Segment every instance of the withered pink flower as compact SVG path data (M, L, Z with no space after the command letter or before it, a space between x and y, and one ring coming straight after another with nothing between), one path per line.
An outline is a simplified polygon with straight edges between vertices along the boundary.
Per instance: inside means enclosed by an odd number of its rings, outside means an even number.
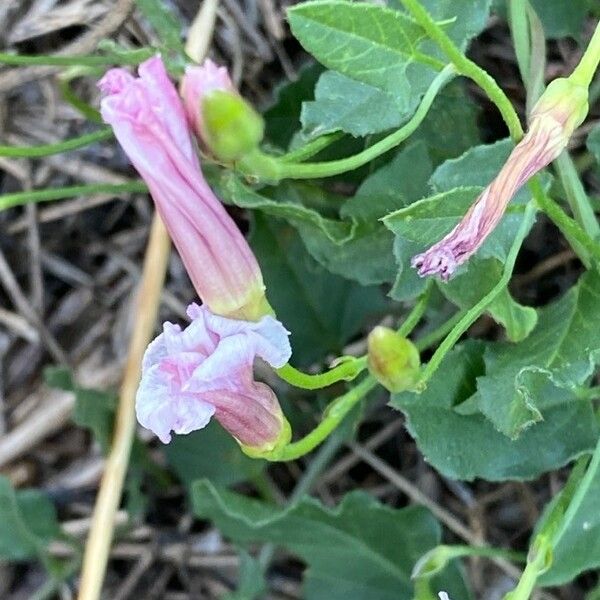
M119 142L148 185L158 211L204 304L187 307L192 323L185 330L166 322L163 331L149 346L144 356L141 380L136 399L136 410L139 422L156 433L163 442L169 442L172 433L187 433L204 427L213 415L238 441L248 454L265 452L289 441L290 429L273 391L264 384L253 381L253 364L257 356L276 368L282 367L291 355L288 333L280 322L274 318L265 296L262 274L250 247L203 177L182 103L158 56L140 65L138 79L122 69L111 69L99 83L104 94L101 109L104 120L111 124Z
M195 288L205 304L216 314L253 320L269 312L261 271L256 260L244 237L204 179L192 141L182 102L159 57L154 57L140 65L138 79L122 69L111 69L98 84L105 95L100 105L103 119L112 126L116 137L132 162L147 184L156 206L180 255Z
M276 368L283 366L289 358L291 352L288 339L288 333L274 317L268 315L255 322L230 319L212 314L207 308L192 303L188 308L188 316L193 320L185 329L168 322L164 324L162 333L149 346L143 359L141 383L137 393L136 410L139 423L151 430L166 444L171 440L171 432L185 434L204 427L213 415L227 431L233 435L242 446L255 452L266 452L289 441L290 429L274 393L268 386L253 380L253 363L256 355Z
M576 127L583 121L587 112L587 94L585 90L565 79L558 79L551 84L533 108L528 132L513 150L497 176L479 196L463 218L452 231L422 254L416 255L411 262L421 276L438 274L442 280L447 281L459 265L465 262L475 253L498 224L503 215L510 200L526 181L560 155Z
M200 140L207 141L207 136L202 117L201 102L206 95L216 90L238 94L230 78L227 68L218 66L207 58L201 66L187 66L181 85L181 93L186 113L190 123Z

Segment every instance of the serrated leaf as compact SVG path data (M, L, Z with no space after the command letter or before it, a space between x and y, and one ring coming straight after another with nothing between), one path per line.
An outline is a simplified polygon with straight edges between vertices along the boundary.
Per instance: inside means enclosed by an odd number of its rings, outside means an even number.
M594 447L598 438L599 431L590 402L580 401L549 407L545 413L545 420L526 431L516 440L512 440L496 430L490 421L480 414L461 414L458 410L475 393L478 379L485 374L484 351L487 345L478 341L469 341L455 347L446 357L422 394L405 393L394 395L391 401L392 406L403 411L407 418L407 427L428 462L447 477L471 481L477 477L492 481L532 479L547 471L561 467Z
M241 452L239 446L230 435L223 430L218 423L211 422L206 428L186 435L174 436L171 442L165 446L165 455L172 469L186 486L190 486L196 479L207 478L216 484L225 486L234 484L251 478L259 474L265 466L263 461L250 459Z
M588 272L559 300L539 311L538 325L526 340L518 344L497 343L488 345L485 356L485 376L478 379L477 392L461 410L471 412L478 410L487 417L499 431L515 439L527 428L541 421L551 419L546 413L556 407L588 403L578 399L577 390L586 384L595 372L595 366L600 358L600 338L597 334L600 327L600 276L594 272Z
M329 352L340 354L344 343L363 326L367 318L383 311L386 305L381 291L375 287L363 287L328 272L307 253L297 233L283 223L256 214L250 241L260 263L267 288L267 295L279 318L292 333L291 339L293 350L294 364L306 364L321 359Z
M2 524L0 528L0 558L11 560L23 560L44 554L50 541L58 537L60 530L53 504L43 492L34 489L29 490L15 491L7 478L0 475L0 520Z
M282 511L231 492L219 491L206 481L195 483L193 491L193 503L196 516L211 519L225 535L239 542L265 541L281 545L302 558L309 566L302 597L308 600L401 600L414 598L410 576L412 566L423 553L437 544L441 534L439 526L428 511L417 506L396 510L385 507L364 493L356 492L347 495L336 509L330 509L322 506L318 501L308 498ZM467 592L463 589L453 591L465 598Z
M426 64L430 73L439 68L438 62L419 51L419 43L426 37L422 28L409 18L397 11L381 6L363 2L349 2L342 0L317 0L296 5L288 10L288 20L293 33L306 50L326 66L352 78L391 94L396 99L399 110L404 111L410 108L411 90L417 87L423 92L429 78L420 73L407 72L409 65L416 63Z

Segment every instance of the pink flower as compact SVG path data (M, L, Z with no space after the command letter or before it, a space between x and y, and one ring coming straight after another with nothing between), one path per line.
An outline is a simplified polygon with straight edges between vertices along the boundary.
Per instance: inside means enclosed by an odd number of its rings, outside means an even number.
M207 58L201 66L187 66L182 80L181 91L184 105L189 121L200 140L206 142L207 134L203 123L201 105L203 98L211 92L216 90L229 92L233 94L238 94L230 78L226 67L220 67Z
M171 432L185 434L204 427L214 415L221 425L233 435L242 446L255 452L269 451L288 442L290 438L290 429L273 392L267 385L253 381L253 361L257 355L275 368L283 366L289 359L291 352L287 332L280 322L268 314L256 322L230 319L212 314L207 308L192 304L187 309L192 322L185 330L168 322L164 324L162 333L147 348L143 362L141 383L137 393L136 406L138 421L145 427L151 430L166 444L171 440Z
M439 274L442 280L447 281L459 265L467 261L480 247L500 221L510 200L525 182L559 156L576 127L583 121L587 112L587 93L565 79L558 79L553 82L533 108L528 132L514 149L495 179L479 196L463 218L453 230L425 252L414 257L411 262L421 276Z
M105 96L101 103L101 112L105 121L112 125L115 135L128 156L149 187L156 206L182 259L194 286L205 304L216 314L254 320L271 311L264 295L264 285L259 266L244 237L207 184L202 174L182 103L174 86L168 77L160 57L154 57L140 65L138 79L122 69L111 69L98 84Z

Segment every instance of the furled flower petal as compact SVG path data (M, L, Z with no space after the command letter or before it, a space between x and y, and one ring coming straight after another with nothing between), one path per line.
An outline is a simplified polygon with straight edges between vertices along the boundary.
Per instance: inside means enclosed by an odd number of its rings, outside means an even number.
M259 356L274 366L283 366L292 355L287 332L280 322L268 315L255 322L230 319L212 314L207 307L193 304L187 310L193 322L184 329L166 322L161 333L149 346L144 357L141 381L136 400L136 409L139 422L156 433L163 442L169 442L171 432L186 433L204 427L213 415L242 445L255 450L268 450L289 439L289 428L275 395L268 386L254 381L252 372L255 357Z
M243 236L212 191L203 177L191 137L184 109L175 87L169 79L160 57L154 57L139 66L139 78L134 78L121 69L115 69L108 72L99 84L105 95L101 103L102 117L111 125L121 145L150 188L151 195L199 295L215 314L245 318L257 319L271 311L264 295L264 285L257 261Z
M581 91L580 86L570 84L565 78L553 82L533 108L529 131L514 149L495 179L480 195L457 226L446 236L423 253L412 258L411 265L418 269L419 276L439 275L442 280L448 280L458 266L467 261L480 247L500 221L510 200L525 182L559 156L576 127L583 121L587 112L587 94Z

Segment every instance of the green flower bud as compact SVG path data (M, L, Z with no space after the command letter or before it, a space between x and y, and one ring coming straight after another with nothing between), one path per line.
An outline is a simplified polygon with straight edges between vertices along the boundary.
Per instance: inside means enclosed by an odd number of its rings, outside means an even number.
M236 93L223 90L214 90L204 96L201 102L201 111L204 130L204 141L213 154L218 158L227 162L237 160L256 148L263 139L264 131L264 123L262 118L249 103Z
M419 352L412 342L391 329L381 326L376 326L368 336L368 365L371 372L378 381L391 392L399 392L414 389L419 375L420 359Z

